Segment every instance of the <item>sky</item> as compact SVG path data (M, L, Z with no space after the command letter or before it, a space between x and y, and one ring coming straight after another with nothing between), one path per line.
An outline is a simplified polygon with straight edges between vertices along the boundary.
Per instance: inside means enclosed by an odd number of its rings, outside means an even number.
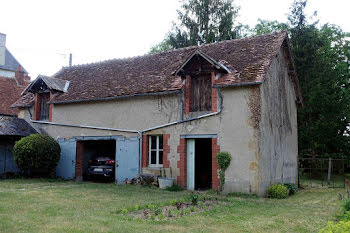
M177 18L176 10L180 5L179 0L61 0L0 0L0 33L7 34L6 46L29 73L32 79L36 78L38 74L51 75L55 73L63 66L69 66L69 52L73 57L73 65L82 64L117 58L139 56L148 52L151 46L161 41L172 26L172 22ZM238 21L253 27L259 18L287 22L287 14L293 0L236 0L235 4L240 6ZM345 31L350 32L350 23L348 10L350 6L350 0L310 0L306 10L310 15L316 10L321 24L328 23L339 25Z

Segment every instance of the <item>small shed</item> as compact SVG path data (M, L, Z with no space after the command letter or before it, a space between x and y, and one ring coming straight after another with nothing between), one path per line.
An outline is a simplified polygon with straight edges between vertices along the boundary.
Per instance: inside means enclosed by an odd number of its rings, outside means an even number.
M25 120L17 118L16 116L6 115L0 115L0 175L5 175L9 173L17 173L19 170L14 161L12 150L15 143L17 141L23 137L34 134L38 132L28 123Z

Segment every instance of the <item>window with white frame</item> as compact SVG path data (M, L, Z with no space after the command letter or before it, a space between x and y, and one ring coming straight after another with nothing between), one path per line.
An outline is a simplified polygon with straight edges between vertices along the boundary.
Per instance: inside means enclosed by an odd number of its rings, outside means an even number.
M149 136L149 166L157 167L162 166L163 166L163 136L159 135L161 136Z

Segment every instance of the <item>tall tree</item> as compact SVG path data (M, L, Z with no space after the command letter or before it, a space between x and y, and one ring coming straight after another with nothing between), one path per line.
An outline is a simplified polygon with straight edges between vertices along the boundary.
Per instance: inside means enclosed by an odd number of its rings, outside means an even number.
M260 19L258 19L258 22L253 29L250 30L253 35L261 35L270 33L283 30L288 30L288 24L286 23L281 23L277 21L272 21Z
M272 21L260 20L251 32L256 35L268 33L281 30L287 30L289 33L292 50L303 97L304 106L298 109L298 128L299 154L302 156L328 156L332 157L347 156L347 152L350 148L349 126L350 122L350 68L349 64L350 58L350 43L348 39L350 35L344 32L338 26L326 24L319 28L317 19L310 22L309 17L304 13L307 6L307 0L299 0L293 2L288 17L288 23L283 23ZM316 16L315 12L312 17Z
M324 155L330 156L345 155L349 146L348 127L350 121L350 97L349 80L350 82L349 61L350 57L349 48L348 34L343 32L339 27L332 25L325 25L320 28L317 27L317 21L312 23L308 23L305 8L308 1L294 1L288 18L290 27L290 32L292 51L293 52L304 101L304 107L298 109L299 152L303 155L319 156Z
M240 35L240 31L245 28L241 25L235 25L236 19L239 9L233 2L233 0L183 0L182 2L181 9L177 11L179 23L174 25L172 30L162 42L152 47L150 52L157 52L169 49L175 49L195 45L214 42L236 38Z

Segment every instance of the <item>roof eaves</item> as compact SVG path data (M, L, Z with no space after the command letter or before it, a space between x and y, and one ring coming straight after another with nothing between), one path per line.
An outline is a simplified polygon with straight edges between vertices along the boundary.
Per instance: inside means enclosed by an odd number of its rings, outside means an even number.
M150 96L169 95L181 92L181 89L177 89L177 90L166 91L160 92L153 92L136 94L119 96L108 97L100 98L81 99L76 100L58 101L52 100L54 101L50 101L50 103L55 104L64 104L79 103L83 102L100 101L105 101L118 99L122 99L135 97Z
M214 87L215 88L232 87L237 87L246 86L259 85L263 83L262 81L256 81L254 82L244 82L240 83L224 84L215 84Z

